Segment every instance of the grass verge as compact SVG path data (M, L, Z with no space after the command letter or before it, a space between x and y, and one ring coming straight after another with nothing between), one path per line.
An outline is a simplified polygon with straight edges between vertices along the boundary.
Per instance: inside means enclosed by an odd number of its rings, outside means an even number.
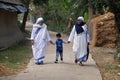
M115 61L114 58L115 54L115 50L113 49L98 48L92 48L92 51L91 51L93 58L96 62L100 70L103 80L119 80L120 78L120 76L116 73L119 73L120 71L120 67L117 66L120 64L120 62Z
M31 45L29 41L25 40L21 42L20 43L9 48L5 50L0 51L0 76L3 76L15 74L22 70L26 68L26 66L31 58L32 56L31 49Z

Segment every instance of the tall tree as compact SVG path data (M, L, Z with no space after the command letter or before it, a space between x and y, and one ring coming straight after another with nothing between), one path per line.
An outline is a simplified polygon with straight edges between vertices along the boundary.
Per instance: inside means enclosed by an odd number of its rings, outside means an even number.
M110 11L114 13L115 15L115 21L119 31L120 33L120 26L119 28L120 24L120 0L108 0L109 2L108 1L109 5Z
M23 32L25 32L25 27L27 19L27 18L29 11L28 9L28 11L24 13L23 20L21 28L22 33ZM21 1L26 7L27 8L29 9L30 0L21 0Z
M33 5L37 6L46 4L49 0L21 0L21 1L26 7L26 8L30 9L29 8L30 3L33 3ZM21 29L22 32L25 32L25 27L27 19L29 13L29 9L25 14L24 12L24 15Z
M117 28L118 33L117 36L118 37L117 44L118 44L117 47L117 53L116 57L119 61L120 59L120 41L119 43L120 39L120 0L108 0L110 11L114 13L115 15L115 20Z
M45 13L47 9L46 5L47 7L48 3L49 0L32 0L31 2L34 6L34 16L33 14L35 21L39 15L39 18L41 15L42 17L44 13Z

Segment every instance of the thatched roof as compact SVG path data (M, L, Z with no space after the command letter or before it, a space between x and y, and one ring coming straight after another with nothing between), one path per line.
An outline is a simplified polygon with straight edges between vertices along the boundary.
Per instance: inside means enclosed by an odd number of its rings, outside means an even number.
M28 9L19 1L21 0L0 0L0 9L8 10L8 11L20 13L26 12Z
M23 5L20 1L21 0L0 0L0 2L2 2L12 4Z

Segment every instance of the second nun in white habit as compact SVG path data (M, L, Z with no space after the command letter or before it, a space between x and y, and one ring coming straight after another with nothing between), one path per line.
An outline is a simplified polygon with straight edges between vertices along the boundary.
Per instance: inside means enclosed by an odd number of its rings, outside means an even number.
M73 27L73 28L69 37L68 42L68 43L72 42L73 39L73 51L75 54L75 63L80 62L80 65L83 65L82 62L86 62L88 58L89 50L88 45L89 47L89 41L90 43L89 36L87 26L84 21L84 18L82 17L78 17L77 22Z
M47 26L44 22L43 18L41 17L39 18L38 18L36 22L33 26L33 29L31 34L31 38L32 48L34 59L36 64L43 64L44 58L45 58L45 54L47 43L48 41L52 43L52 42L47 29Z

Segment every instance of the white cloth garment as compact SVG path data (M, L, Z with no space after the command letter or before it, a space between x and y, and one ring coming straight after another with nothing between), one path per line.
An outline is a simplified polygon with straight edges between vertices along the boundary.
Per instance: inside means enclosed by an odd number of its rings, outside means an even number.
M46 47L47 45L47 41L50 41L51 39L48 32L46 24L44 24L41 26L37 24L35 24L34 26L33 24L33 29L31 35L31 40L34 40L34 45L32 45L32 48L34 59L36 63L40 63L44 60Z
M75 53L75 57L78 61L83 62L87 61L86 60L86 58L85 58L87 55L87 45L90 41L88 32L87 27L87 25L83 25L82 27L84 31L85 32L83 32L79 34L77 34L75 28L75 24L74 26L69 37L68 41L72 41L71 42L73 41L73 51ZM73 40L73 39L74 39L75 40Z
M38 24L42 22L43 24L44 20L41 16L40 18L38 18L35 24Z
M78 17L77 21L78 20L83 21L84 23L84 19L82 16Z
M39 24L35 24L34 23L33 28L42 28L43 30L42 39L45 39L46 36L47 26L48 25L44 24L41 26Z

